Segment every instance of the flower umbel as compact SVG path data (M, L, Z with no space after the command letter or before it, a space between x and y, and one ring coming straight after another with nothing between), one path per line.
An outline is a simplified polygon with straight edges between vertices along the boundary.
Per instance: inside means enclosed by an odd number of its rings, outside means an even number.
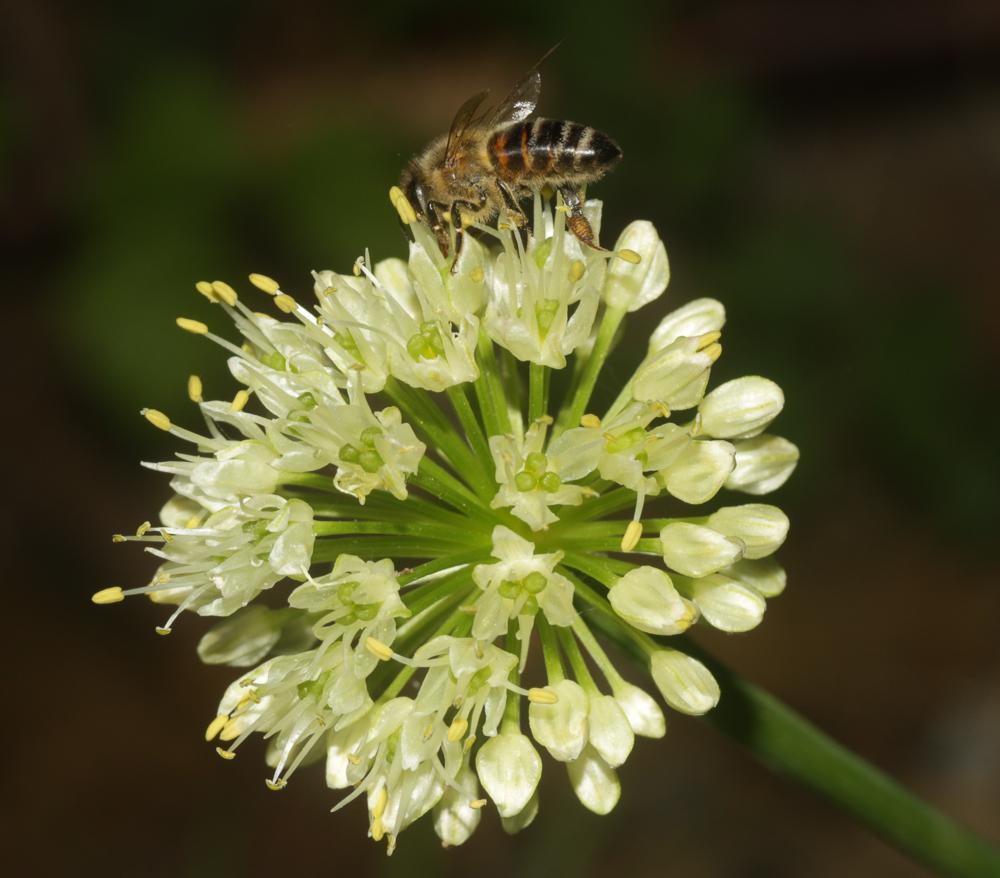
M274 299L278 319L249 308L226 282L199 282L196 289L225 312L241 337L234 341L184 317L177 325L222 347L240 388L230 401L205 401L203 384L192 375L188 392L205 422L201 431L180 427L160 411L144 410L146 420L190 446L174 460L146 465L171 476L172 497L152 524L115 541L141 542L161 563L144 587L102 589L93 600L104 605L138 593L175 608L158 632L167 635L184 610L221 618L198 645L202 660L246 669L225 692L205 735L228 760L254 732L267 739L268 787L281 790L301 764L325 757L327 785L353 789L336 807L365 796L370 836L393 850L403 829L428 812L444 845L464 843L492 801L510 833L528 826L537 811L543 751L566 767L570 784L585 808L607 814L621 795L617 773L639 737L663 736L665 716L652 695L622 677L592 629L616 632L648 657L651 680L671 709L697 715L714 708L721 692L709 669L686 652L682 634L697 623L736 633L754 628L786 582L772 556L787 536L788 520L779 509L756 500L785 483L798 461L795 445L766 431L783 406L782 390L768 379L746 376L708 390L726 316L720 302L702 298L673 311L652 332L645 358L605 412L591 410L591 398L625 316L661 296L670 278L666 251L651 223L631 223L610 251L587 248L567 232L564 206L535 197L533 234L503 221L465 240L459 258L442 256L436 239L394 189L391 198L412 236L408 261L358 259L350 274L314 273L316 304L302 305L266 275L250 275L251 285ZM551 372L565 368L568 378L557 407ZM601 203L584 207L593 229L600 229Z

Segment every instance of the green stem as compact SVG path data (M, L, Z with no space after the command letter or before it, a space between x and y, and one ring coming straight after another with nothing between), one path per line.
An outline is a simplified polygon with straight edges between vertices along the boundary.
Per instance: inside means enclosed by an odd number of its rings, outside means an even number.
M544 366L531 362L529 366L529 390L528 423L532 423L545 414L547 409L547 370Z
M501 727L501 732L520 732L520 707L521 697L513 693L508 692ZM515 655L520 654L520 647L517 638L514 619L509 622L506 640L506 650ZM509 681L516 685L520 683L520 675L519 668L516 663L509 673Z
M457 416L479 459L481 465L491 480L492 488L495 494L496 485L492 483L494 469L493 459L485 434L468 398L464 385L457 385L448 389L447 393Z
M636 492L624 487L618 487L596 498L585 501L579 506L566 508L560 512L561 521L570 522L586 521L602 517L625 508L634 507L636 500Z
M357 537L333 538L321 538L316 541L312 559L313 564L333 561L342 554L351 554L367 559L378 559L386 557L398 558L433 558L454 553L460 544L425 538L398 536L365 535Z
M422 391L391 380L386 386L385 391L428 442L429 446L444 457L460 476L464 478L480 497L491 498L495 492L495 485L469 447L444 416L443 412Z
M832 802L900 851L941 874L961 878L989 878L1000 874L1000 852L984 839L921 800L871 764L846 749L787 706L686 642L684 648L705 663L719 682L724 695L720 703L704 720L748 749L762 763L780 775L797 782ZM630 654L647 663L646 650L597 613L591 620Z
M568 406L564 407L553 435L557 435L563 431L578 424L589 402L600 371L610 352L616 331L625 315L625 310L616 308L608 308L604 312L593 348L588 358L579 383L576 387Z
M544 663L545 664L547 680L550 685L566 679L560 651L553 628L545 618L543 614L539 614L537 618L537 625L542 646Z
M313 530L318 537L373 534L384 535L400 535L416 537L428 537L432 539L461 545L465 542L457 536L454 528L448 525L423 522L394 523L373 521L346 521L319 521L314 523Z
M488 550L471 550L473 551L444 555L401 573L398 578L401 587L414 583L425 576L445 570L451 567L461 566L486 560L489 554Z
M418 472L410 479L416 484L432 495L468 516L482 523L495 523L495 516L480 504L478 498L448 472L425 456L420 462Z
M480 376L474 384L485 424L489 435L502 435L510 432L510 425L506 399L500 379L492 341L481 327L478 348L478 357Z

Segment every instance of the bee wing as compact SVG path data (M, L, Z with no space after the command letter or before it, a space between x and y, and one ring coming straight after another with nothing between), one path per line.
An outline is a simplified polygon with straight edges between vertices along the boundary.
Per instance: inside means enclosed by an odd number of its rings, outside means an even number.
M511 91L497 106L491 109L481 124L483 128L490 129L500 127L519 122L528 117L536 108L540 94L541 86L541 79L540 72L534 67Z
M489 94L488 89L474 95L464 102L456 113L449 130L444 156L445 163L451 163L454 159L455 151L462 142L467 131L478 126L477 120L477 114L482 104Z

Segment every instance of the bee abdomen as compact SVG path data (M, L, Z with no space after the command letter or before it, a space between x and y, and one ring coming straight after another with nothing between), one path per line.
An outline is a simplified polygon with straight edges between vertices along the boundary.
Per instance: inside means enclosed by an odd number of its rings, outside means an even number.
M535 119L504 128L494 133L489 141L489 154L499 176L511 179L527 175L536 176L560 176L569 175L600 176L621 158L621 150L611 138L592 127L569 121L549 119Z

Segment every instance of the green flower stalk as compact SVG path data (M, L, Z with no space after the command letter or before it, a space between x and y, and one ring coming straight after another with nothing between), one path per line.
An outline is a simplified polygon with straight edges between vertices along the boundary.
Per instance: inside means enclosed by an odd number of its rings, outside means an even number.
M402 830L429 811L442 842L457 846L471 835L491 802L510 832L527 827L537 811L543 751L565 766L569 782L585 808L607 814L620 798L619 769L640 737L662 738L667 720L655 697L625 679L601 644L609 636L643 657L665 705L683 714L704 715L720 701L717 676L676 637L697 624L737 633L753 629L786 582L775 555L790 526L781 509L755 500L780 486L797 466L797 447L769 431L785 400L777 384L755 375L710 387L726 313L718 301L700 298L667 315L651 332L645 357L606 411L594 411L590 400L626 316L662 296L670 278L666 251L651 223L633 222L609 251L585 247L567 230L564 206L535 196L533 233L486 227L447 257L398 189L391 198L411 236L408 260L359 258L349 273L314 272L315 304L300 302L267 276L250 275L250 284L271 297L278 316L259 314L222 281L196 285L235 324L238 340L182 317L178 325L221 346L240 389L231 400L208 401L196 376L188 384L203 426L184 428L158 410L143 410L147 421L186 444L175 460L144 464L169 476L172 493L157 524L118 540L141 543L160 563L146 586L97 592L98 604L141 593L173 610L157 631L167 635L184 611L220 619L198 645L202 661L244 668L227 689L205 735L227 760L255 733L267 739L268 787L282 790L301 765L324 758L327 785L349 791L336 808L365 797L369 836L393 849ZM592 200L583 208L592 228L600 230L601 204ZM557 401L551 372L568 369L567 389Z

